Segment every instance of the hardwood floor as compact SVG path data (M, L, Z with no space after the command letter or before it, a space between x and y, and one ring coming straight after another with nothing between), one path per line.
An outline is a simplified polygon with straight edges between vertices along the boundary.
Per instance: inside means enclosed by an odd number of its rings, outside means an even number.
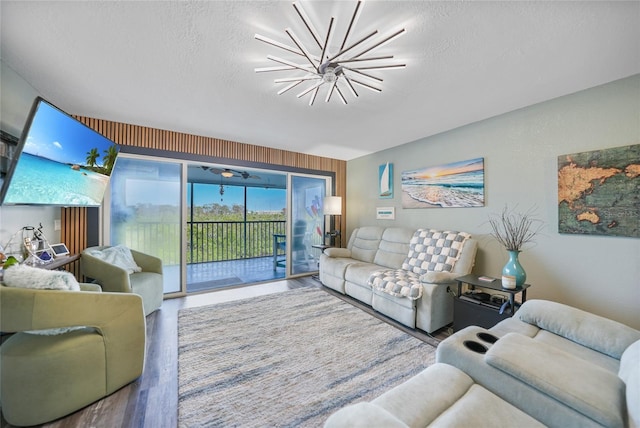
M222 290L210 293L192 295L182 298L165 300L161 309L147 316L147 351L144 372L140 378L111 395L73 414L42 426L59 428L80 427L111 428L116 427L137 428L141 427L160 428L177 426L178 377L177 320L178 311L183 308L202 306L247 298L304 287L321 287L320 283L310 277L280 281ZM327 291L382 319L416 337L429 343L436 344L450 333L445 329L433 336L420 331L410 329L377 314L368 307L323 287ZM2 419L2 427L12 427Z

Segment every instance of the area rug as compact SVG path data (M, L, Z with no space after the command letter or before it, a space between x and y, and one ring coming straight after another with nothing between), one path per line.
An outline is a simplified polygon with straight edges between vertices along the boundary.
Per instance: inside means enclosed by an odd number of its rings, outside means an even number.
M317 288L304 288L254 298L180 311L178 317L179 427L321 427L328 416L348 404L372 399L418 373L434 362L436 348Z

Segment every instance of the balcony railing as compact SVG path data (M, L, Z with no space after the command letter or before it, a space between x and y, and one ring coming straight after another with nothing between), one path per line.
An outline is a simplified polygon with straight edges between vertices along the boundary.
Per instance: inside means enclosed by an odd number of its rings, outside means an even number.
M273 221L209 221L187 222L187 264L235 260L260 257L273 256L273 234L285 234L285 221ZM144 252L158 256L168 265L180 263L179 249L180 237L180 228L178 224L171 224L152 222L140 222L122 226L124 244Z
M285 221L248 221L244 222L222 221L204 221L200 222L187 222L187 263L200 263L216 261L233 260L269 256L273 256L273 234L285 234Z

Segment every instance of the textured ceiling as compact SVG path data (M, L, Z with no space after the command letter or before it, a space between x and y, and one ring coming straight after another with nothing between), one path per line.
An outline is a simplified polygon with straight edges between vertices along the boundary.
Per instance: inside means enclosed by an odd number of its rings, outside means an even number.
M640 73L640 2L560 2L508 2L366 1L351 40L355 40L376 29L383 35L404 27L408 33L375 51L376 55L391 55L408 66L404 69L370 72L384 80L380 94L361 88L357 99L345 91L347 106L334 97L326 104L322 93L310 107L307 98L297 98L298 89L277 96L280 86L272 81L288 72L255 73L253 68L277 65L265 58L270 54L301 62L296 56L254 39L255 32L286 44L293 44L283 30L289 26L311 47L310 37L290 1L131 2L127 1L47 2L1 0L0 54L3 62L34 87L42 96L69 113L213 137L347 160L425 137L546 100ZM302 6L322 35L326 33L330 16L336 16L337 34L344 34L356 1L301 1Z

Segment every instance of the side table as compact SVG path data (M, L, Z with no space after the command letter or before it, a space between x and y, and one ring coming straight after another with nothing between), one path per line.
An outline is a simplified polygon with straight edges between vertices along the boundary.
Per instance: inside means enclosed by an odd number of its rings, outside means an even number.
M500 280L487 281L481 280L479 276L475 275L466 275L455 279L458 282L456 295L454 299L454 317L453 330L457 331L470 325L477 325L486 328L490 328L500 321L514 315L517 309L517 305L515 299L516 295L522 293L521 298L523 304L526 300L527 290L531 284L525 284L515 289L509 289L503 288ZM466 284L469 291L473 292L476 287L486 290L492 290L499 291L501 295L508 294L508 300L501 302L492 301L489 293L467 294L463 293L463 285Z

